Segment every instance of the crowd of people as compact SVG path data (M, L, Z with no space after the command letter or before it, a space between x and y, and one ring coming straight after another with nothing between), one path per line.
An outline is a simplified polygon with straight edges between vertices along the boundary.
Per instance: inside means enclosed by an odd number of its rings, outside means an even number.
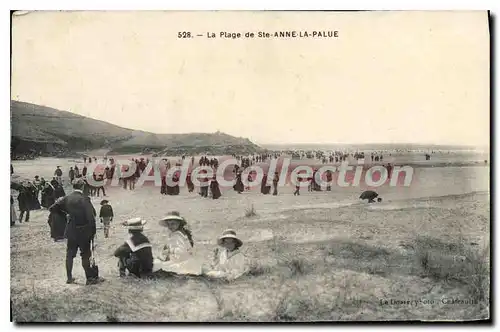
M43 208L47 209L60 197L65 196L65 192L61 182L58 181L55 177L49 182L37 175L33 181L24 181L20 183L11 182L11 188L18 192L17 200L20 214L18 220L14 207L14 199L11 194L10 200L11 202L11 226L14 226L16 222L29 222L30 216L30 211L39 210Z

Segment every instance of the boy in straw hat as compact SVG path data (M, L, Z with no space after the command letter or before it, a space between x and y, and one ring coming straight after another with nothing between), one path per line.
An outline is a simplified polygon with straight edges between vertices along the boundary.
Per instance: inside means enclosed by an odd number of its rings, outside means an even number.
M229 229L223 232L223 234L219 237L218 242L219 247L214 252L214 261L210 269L204 271L204 275L214 278L220 278L228 280L234 280L245 274L248 270L248 266L244 255L240 252L239 248L244 244L237 236L234 230Z
M151 276L153 265L152 245L147 237L142 233L145 225L146 221L141 218L132 218L122 224L128 228L129 238L114 252L114 256L119 259L118 264L120 275L120 277L125 277L127 269L130 273L140 278Z
M101 207L99 216L104 229L104 237L108 239L109 235L110 224L114 216L113 210L111 205L110 205L108 200L102 200L100 204L101 204Z

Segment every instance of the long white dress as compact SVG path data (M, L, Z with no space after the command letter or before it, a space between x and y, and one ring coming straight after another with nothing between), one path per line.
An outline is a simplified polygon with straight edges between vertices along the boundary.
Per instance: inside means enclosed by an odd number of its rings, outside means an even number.
M154 259L153 266L153 272L161 270L169 272L174 272L178 274L186 274L201 275L201 268L202 264L193 256L193 250L189 241L186 235L179 231L176 231L171 233L167 242L158 258Z
M244 254L237 249L230 252L225 248L218 249L217 248L215 252L215 256L214 263L212 267L212 270L205 273L207 276L215 278L222 278L228 280L232 280L236 279L240 277L248 271L249 267L245 258Z

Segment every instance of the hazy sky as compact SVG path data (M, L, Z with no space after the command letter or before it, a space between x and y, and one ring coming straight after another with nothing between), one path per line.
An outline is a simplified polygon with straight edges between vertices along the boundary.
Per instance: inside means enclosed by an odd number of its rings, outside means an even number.
M368 12L346 13L310 12L209 12L38 12L12 18L12 98L65 110L130 128L162 133L211 132L218 130L237 136L247 137L257 143L403 143L468 144L487 145L489 140L489 32L486 12ZM195 34L230 32L287 31L339 30L337 39L208 39L204 37L177 39L178 31L190 31Z

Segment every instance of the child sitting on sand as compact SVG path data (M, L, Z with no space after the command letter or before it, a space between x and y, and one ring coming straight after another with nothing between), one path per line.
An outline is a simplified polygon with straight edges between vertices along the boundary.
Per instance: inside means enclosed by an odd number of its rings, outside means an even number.
M127 269L131 275L132 274L138 277L147 277L151 276L152 272L153 263L152 246L149 240L143 233L143 228L146 222L140 218L134 218L122 223L128 228L129 238L114 252L114 256L118 258L118 264L120 275L120 277L125 277Z
M244 244L236 235L235 230L225 230L218 240L218 245L222 248L216 248L214 252L214 260L210 269L204 269L203 274L208 277L225 279L229 281L236 279L245 274L248 270L248 266L244 255L238 249Z

